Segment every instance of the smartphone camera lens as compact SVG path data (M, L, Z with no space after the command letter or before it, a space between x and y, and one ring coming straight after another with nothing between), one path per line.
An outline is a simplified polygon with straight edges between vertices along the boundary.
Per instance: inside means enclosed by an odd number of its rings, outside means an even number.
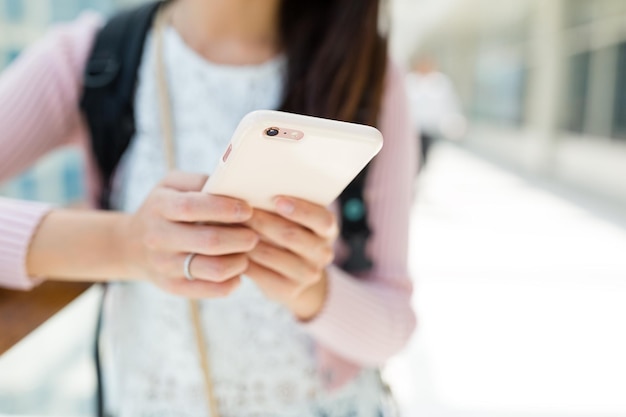
M275 128L271 127L273 128L268 128L266 131L266 135L269 136L275 136L279 134L279 130Z

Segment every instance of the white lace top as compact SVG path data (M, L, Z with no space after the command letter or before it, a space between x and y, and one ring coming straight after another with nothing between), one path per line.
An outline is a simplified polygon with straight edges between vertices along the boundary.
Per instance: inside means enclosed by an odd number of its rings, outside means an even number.
M201 301L202 317L209 348L215 390L222 416L281 416L376 417L380 415L381 388L375 370L365 370L354 380L336 392L326 392L316 365L314 342L286 309L264 297L251 280L245 279L240 288L226 299ZM105 348L105 382L108 407L114 415L125 417L156 416L207 416L201 373L197 356L187 301L168 294L148 283L122 283L112 285L106 299ZM164 39L166 64L174 117L177 163L182 170L211 174L241 117L254 109L274 109L279 106L285 65L285 57L279 57L261 65L240 67L216 65L206 61L189 48L172 28L167 28ZM135 111L137 134L123 158L116 176L113 198L114 205L121 210L132 212L138 208L150 191L167 172L158 115L152 39L149 35L140 69Z

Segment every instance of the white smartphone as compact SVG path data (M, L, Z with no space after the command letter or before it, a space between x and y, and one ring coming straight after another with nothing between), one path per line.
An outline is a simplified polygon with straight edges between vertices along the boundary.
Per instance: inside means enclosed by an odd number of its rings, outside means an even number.
M262 110L250 113L243 118L237 128L215 171L204 186L203 191L214 194L228 196L244 200L254 207L274 211L273 198L279 195L296 197L324 206L331 204L367 164L382 148L382 135L377 129L368 126L276 111Z

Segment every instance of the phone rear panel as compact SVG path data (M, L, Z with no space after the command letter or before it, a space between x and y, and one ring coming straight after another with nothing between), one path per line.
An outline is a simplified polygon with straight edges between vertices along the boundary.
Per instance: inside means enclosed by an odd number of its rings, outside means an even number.
M326 206L333 202L343 190L382 148L382 134L372 127L274 111L257 111L247 115L240 123L229 146L225 151L216 170L205 186L205 191L220 195L225 195L245 200L255 207L272 210L274 206L272 200L277 195L293 196Z

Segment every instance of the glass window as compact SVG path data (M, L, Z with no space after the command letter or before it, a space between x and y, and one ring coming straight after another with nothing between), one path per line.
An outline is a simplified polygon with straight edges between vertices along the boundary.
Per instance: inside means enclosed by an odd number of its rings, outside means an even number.
M20 50L15 48L10 48L6 53L5 57L6 55L5 61L6 65L10 64L13 61L19 56Z
M51 0L51 21L65 21L70 20L76 17L79 13L80 9L79 0Z
M615 103L614 126L614 136L621 139L626 139L626 58L626 42L619 44L617 77L616 88Z
M99 11L99 12L108 14L117 6L116 3L120 3L119 1L107 0L82 0L80 5L81 9L90 9ZM123 3L125 2L120 2Z
M121 3L111 0L51 0L51 6L52 12L51 21L65 21L73 19L79 15L84 10L88 9L107 14L111 13L114 7L114 3Z
M16 179L16 184L17 188L18 198L35 201L38 200L38 182L32 170L31 170L21 175L21 176Z
M595 17L598 18L610 17L613 16L626 13L626 1L622 0L594 0L595 6Z
M24 15L24 7L23 0L4 0L4 12L5 16L8 21L14 21L12 22L18 21L22 19Z
M523 64L522 57L509 51L504 47L497 48L487 48L479 53L476 72L475 86L472 107L472 112L477 118L500 124L521 125L525 116L524 111L526 82L529 70Z
M74 203L83 199L85 189L83 180L84 176L81 154L80 153L68 152L66 159L60 168L62 169L63 193L63 198L65 203Z
M594 12L594 1L588 0L571 0L564 2L565 8L565 24L569 27L576 26L590 22L593 20Z
M589 73L590 59L591 54L587 51L573 56L570 59L568 67L568 79L566 91L566 99L563 106L564 112L563 116L565 129L574 132L579 133L583 133L588 94Z

